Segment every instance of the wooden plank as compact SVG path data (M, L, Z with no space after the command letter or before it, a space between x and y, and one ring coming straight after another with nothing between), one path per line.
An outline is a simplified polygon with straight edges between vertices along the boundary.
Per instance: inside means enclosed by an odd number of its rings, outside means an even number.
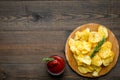
M24 6L22 1L16 2L18 1L0 1L0 14L1 18L3 16L14 16L12 15L16 16L19 15L17 16L25 14L25 6Z
M65 31L13 31L15 32L11 31L6 31L8 32L4 31L1 31L0 34L0 42L1 46L3 44L33 44L31 43L37 44L41 44L41 45L47 42L48 43L52 45L53 43L53 45L56 44L63 44L68 36L69 34L69 32Z
M64 53L57 52L59 53L44 53L44 55L42 55L43 53L41 55L41 53L38 55L29 55L28 53L28 55L14 56L0 56L0 64L6 63L7 64L16 63L14 64L18 63L20 64L25 63L23 64L27 63L36 64L34 63L39 64L41 61L42 63L42 59L45 57L48 57L52 55L60 55L65 58L64 55Z
M50 76L46 70L45 63L41 63L43 64L1 64L1 67L0 67L2 71L1 75L3 72L5 77L6 75L6 79L11 80L9 79L21 80L28 79L26 80L30 79L34 80L35 78L35 80L44 79L65 79L63 80L72 79L70 78L77 80L77 79L81 80L85 79L83 80L92 80L84 77L82 77L73 72L71 74L71 70L69 66L67 64L66 67L65 71L63 75L57 77L53 76ZM118 64L117 67L112 70L112 71L107 74L107 76L104 76L100 78L95 79L95 80L102 79L107 79L112 80L113 78L114 76L114 78L118 79L120 78L119 75L120 68L119 70L120 66ZM117 68L117 72L116 70ZM112 77L110 77L111 75ZM119 74L116 74L117 73Z
M31 55L39 55L37 56L41 55L45 57L45 56L53 55L57 54L55 55L59 54L58 55L65 53L64 52L63 48L62 50L60 49L46 48L42 48L44 49L4 49L0 50L0 54L1 58L3 56L10 56L8 57L13 56L18 56ZM48 54L49 55L47 55L47 54Z
M1 33L0 31L0 53L1 57L4 56L11 56L26 55L32 55L36 54L37 55L45 53L60 53L60 52L64 53L64 48L67 37L70 34L63 31L13 31L15 32L11 31L7 32L6 31L2 31Z
M6 78L10 78L8 79L12 78L14 79L15 77L15 79L18 78L21 80L22 79L34 79L32 80L37 79L64 79L66 80L71 78L76 80L77 79L81 79L79 80L83 79L87 80L91 80L92 79L82 77L77 75L77 74L73 72L71 74L71 70L67 64L66 67L64 74L58 77L50 76L46 70L45 64L44 63L42 64L2 64L1 67L4 71L6 76L8 77ZM105 76L104 76L100 78L96 78L96 80L101 79L107 79L112 80L113 78L114 76L114 78L118 78L118 79L120 78L118 73L119 73L120 70L118 65L117 68L112 70L112 71ZM108 75L111 76L113 77L109 77L108 77ZM112 75L115 74L117 75Z
M17 2L1 2L0 12L1 12L0 16L0 20L1 26L0 30L71 30L80 25L86 23L93 22L102 24L108 26L113 26L110 28L116 28L116 25L119 25L119 20L120 20L119 16L120 10L117 9L120 7L119 2L113 1L94 1L96 2L92 1L57 1L51 2L53 1L31 1L33 2L28 1L24 1L19 3L19 1ZM20 9L20 13L16 10ZM8 16L6 13L8 13L9 12ZM9 7L9 8L6 7L10 6ZM21 7L22 6L24 7ZM14 8L15 7L17 8Z

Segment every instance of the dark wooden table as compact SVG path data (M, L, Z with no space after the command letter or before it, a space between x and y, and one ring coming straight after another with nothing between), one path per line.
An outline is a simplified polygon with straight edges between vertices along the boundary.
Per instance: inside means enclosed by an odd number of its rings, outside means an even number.
M91 79L82 77L71 70L71 69L68 65L65 56L64 49L66 41L66 40L69 35L73 30L74 29L80 25L87 23L98 23L104 25L108 28L111 29L116 36L118 40L119 44L120 42L120 31L119 33L120 27L120 1L118 0L98 0L100 1L94 0L82 0L80 1L1 1L0 4L0 80L93 80ZM50 76L46 70L45 65L45 63L41 61L43 57L48 57L52 55L58 55L62 56L65 60L66 62L66 66L64 74L60 76L56 77ZM118 61L115 67L106 75L99 78L95 78L94 80L120 80L120 59L118 59Z

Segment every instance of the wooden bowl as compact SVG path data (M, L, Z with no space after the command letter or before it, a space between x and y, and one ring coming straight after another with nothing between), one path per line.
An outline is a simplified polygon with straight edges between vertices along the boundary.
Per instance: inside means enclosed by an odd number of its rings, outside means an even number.
M92 76L92 73L83 74L79 72L78 68L77 63L74 58L72 52L71 52L69 47L68 42L69 39L74 37L75 36L75 32L78 31L82 31L87 28L90 28L91 31L97 31L98 30L98 26L100 26L100 24L92 23L87 23L89 24L82 25L78 27L71 33L66 42L65 49L65 55L69 65L75 72L81 75L81 76L94 78L94 76ZM119 53L119 45L117 40L115 36L112 32L111 30L107 29L108 31L108 36L107 40L111 42L113 46L112 49L112 50L115 54L113 61L110 65L106 67L102 67L102 69L99 73L99 76L96 77L99 77L108 73L115 65L118 59Z

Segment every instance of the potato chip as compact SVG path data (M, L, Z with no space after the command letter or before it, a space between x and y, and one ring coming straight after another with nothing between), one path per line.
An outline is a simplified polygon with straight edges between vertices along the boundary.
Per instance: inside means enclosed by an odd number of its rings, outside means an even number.
M71 38L69 40L69 46L74 46L75 44L75 40Z
M82 31L83 32L77 31L75 34L75 38L73 39L78 40L87 41L89 36L90 30L89 28L86 29Z
M94 76L98 76L98 73L101 71L102 67L93 66L95 70L94 71L92 75Z
M82 33L79 31L78 30L75 34L75 35L74 39L77 40L81 39Z
M105 59L102 60L104 66L108 66L113 60L113 59L112 55L111 57L109 57Z
M110 41L106 41L102 46L102 48L106 47L110 49L112 49L112 43Z
M84 74L89 72L89 71L86 67L82 66L78 66L78 70L82 73Z
M110 56L110 54L111 50L109 48L105 47L103 48L102 46L98 53L101 58L106 58Z
M89 51L91 50L91 43L84 41L83 40L83 44L84 50Z
M100 72L101 68L102 69L100 65L99 67L97 66L93 66L96 71L99 72Z
M99 36L98 32L94 32L96 31L92 32L91 31L89 38L89 42L94 43L96 43L100 41L101 39L100 34Z
M82 64L84 65L78 66L78 70L82 73L94 72L92 71L96 70L92 67L88 65Z
M91 65L87 65L87 67L89 70L89 72L93 72L94 70L94 69Z
M76 48L82 52L82 54L84 54L88 53L91 49L91 43L84 41L82 41L80 45L79 43L79 46Z
M108 33L107 29L103 26L99 26L98 31L98 32L100 35L102 39L103 35L106 39L108 37Z
M102 60L104 66L108 66L113 60L114 58L114 54L111 50L110 55L110 57L103 59Z
M91 74L94 76L98 76L98 72L96 71L95 71Z
M82 62L85 64L90 65L91 64L91 60L90 56L86 56L79 58L81 59L81 63Z
M82 66L83 64L80 58L82 57L82 55L78 55L80 56L74 54L74 58L75 58L77 63L80 67L81 64Z
M92 59L92 65L99 66L103 65L102 64L102 62L101 58L97 55L95 55Z
M84 49L84 45L82 41L76 42L77 45L76 46L78 50L82 51Z
M76 53L77 49L75 46L70 46L70 50L74 53Z
M78 56L83 53L80 52L82 51L79 51L76 47L76 51L75 54L77 54Z

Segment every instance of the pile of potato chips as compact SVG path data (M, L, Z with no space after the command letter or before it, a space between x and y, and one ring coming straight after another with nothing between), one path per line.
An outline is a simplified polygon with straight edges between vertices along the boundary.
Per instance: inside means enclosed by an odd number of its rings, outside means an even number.
M112 43L108 41L105 41L103 45L102 45L100 49L93 58L90 58L90 56L93 50L98 43L99 42L100 42L103 36L106 38L108 37L108 32L106 28L102 26L99 26L98 29L98 31L91 31L89 30L91 29L87 28L84 30L80 32L81 31L77 31L75 34L74 38L70 38L69 40L69 44L70 50L71 50L76 61L78 65L78 69L81 73L85 74L91 72L93 76L98 76L100 71L101 71L103 65L104 66L108 66L113 60L114 56L114 52L112 50Z

